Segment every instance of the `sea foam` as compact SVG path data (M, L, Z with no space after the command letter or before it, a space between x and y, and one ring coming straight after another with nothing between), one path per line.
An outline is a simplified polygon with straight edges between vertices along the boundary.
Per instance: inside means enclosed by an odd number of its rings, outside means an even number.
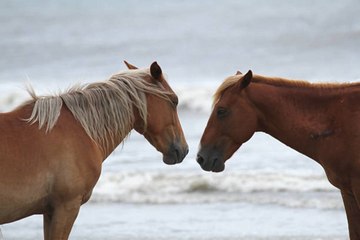
M277 204L292 207L341 208L343 204L339 201L338 190L331 186L323 175L307 174L297 174L293 172L278 173L265 171L249 171L231 172L220 174L185 172L162 172L152 171L148 172L136 171L125 171L127 172L109 173L103 174L94 190L92 198L92 202L115 202L165 204L174 203L178 204L183 203L203 203L226 202L247 202L265 204Z

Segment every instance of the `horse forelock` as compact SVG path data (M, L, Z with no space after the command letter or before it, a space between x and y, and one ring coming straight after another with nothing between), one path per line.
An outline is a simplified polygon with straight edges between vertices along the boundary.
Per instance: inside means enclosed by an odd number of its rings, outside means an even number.
M221 85L218 88L215 92L213 96L213 106L219 101L223 93L228 89L236 84L239 80L239 76L237 75L235 76L231 76L225 79Z
M65 92L54 96L46 96L38 97L32 89L27 89L33 99L34 105L32 113L28 121L32 123L38 122L40 129L44 127L50 132L55 125L60 115L63 104L70 110L74 117L82 126L90 138L94 140L101 148L106 149L113 146L119 138L124 140L133 127L134 118L134 106L136 107L140 116L144 122L145 128L147 123L147 105L146 94L153 94L169 101L169 93L158 85L145 80L151 78L148 68L145 70L133 70L121 72L112 76L108 80L84 85L77 85L72 87Z

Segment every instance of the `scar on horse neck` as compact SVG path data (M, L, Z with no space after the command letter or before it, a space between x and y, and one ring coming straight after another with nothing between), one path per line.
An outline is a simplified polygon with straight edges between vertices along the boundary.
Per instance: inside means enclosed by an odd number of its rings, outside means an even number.
M334 134L336 132L332 129L329 129L325 130L321 132L316 133L312 133L310 134L310 138L314 140L318 140L319 139L328 137Z

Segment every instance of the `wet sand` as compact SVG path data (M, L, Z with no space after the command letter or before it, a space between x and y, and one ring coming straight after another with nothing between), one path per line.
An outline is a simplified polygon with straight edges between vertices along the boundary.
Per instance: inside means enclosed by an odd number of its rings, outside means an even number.
M260 206L253 206L246 204L231 203L227 204L173 204L161 205L108 203L110 204L90 203L83 206L71 234L70 239L80 239L93 240L97 239L118 240L163 240L167 239L180 240L188 240L192 239L203 240L288 240L348 240L345 216L341 210L331 210L284 208L277 206L266 205ZM27 240L42 239L42 216L34 216L18 222L1 226L5 240ZM333 219L327 223L325 219Z

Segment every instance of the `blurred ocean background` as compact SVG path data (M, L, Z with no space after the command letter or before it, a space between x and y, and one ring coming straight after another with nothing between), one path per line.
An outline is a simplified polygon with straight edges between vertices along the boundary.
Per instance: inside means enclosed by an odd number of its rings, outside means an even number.
M24 87L29 81L39 93L53 93L79 82L83 83L102 80L125 68L122 59L140 67L148 67L155 59L159 63L180 100L179 115L191 151L182 164L174 166L163 165L160 155L142 136L135 133L104 162L102 175L90 201L82 207L70 239L146 240L179 239L221 240L250 239L348 239L346 219L339 191L329 184L321 167L313 161L285 146L269 136L258 133L227 162L225 172L216 174L202 171L195 160L198 144L211 109L212 94L223 79L239 70L244 72L250 69L259 74L307 80L314 82L352 82L360 80L360 2L356 0L331 1L325 0L302 1L262 0L245 1L225 0L174 1L114 0L106 1L0 0L0 111L7 111L29 98ZM0 226L5 240L42 239L42 216L34 216L17 222Z

